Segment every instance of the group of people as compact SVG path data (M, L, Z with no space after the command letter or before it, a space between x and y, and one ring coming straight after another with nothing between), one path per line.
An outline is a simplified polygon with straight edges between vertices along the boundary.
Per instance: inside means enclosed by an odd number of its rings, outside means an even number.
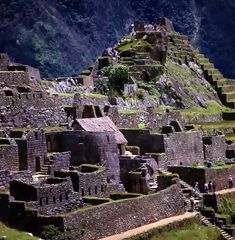
M119 52L114 48L116 47L115 45L112 49L112 47L106 49L106 53L114 59L112 60L116 60L120 58Z
M216 187L215 183L214 183L211 181L207 182L204 184L204 192L207 193L211 193L215 192Z
M204 185L204 193L214 193L216 190L216 183L211 181L207 182ZM200 194L199 186L198 182L196 182L193 190L193 194L197 196L198 195ZM233 178L231 174L228 179L228 186L229 188L233 188Z

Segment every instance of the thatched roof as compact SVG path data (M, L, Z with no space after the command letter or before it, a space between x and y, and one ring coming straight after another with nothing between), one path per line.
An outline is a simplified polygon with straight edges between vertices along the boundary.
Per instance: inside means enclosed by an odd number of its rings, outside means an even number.
M81 129L82 129L89 132L112 132L114 133L117 144L127 144L127 141L124 136L118 129L113 122L109 117L102 117L100 118L92 118L76 119L76 122L80 125Z

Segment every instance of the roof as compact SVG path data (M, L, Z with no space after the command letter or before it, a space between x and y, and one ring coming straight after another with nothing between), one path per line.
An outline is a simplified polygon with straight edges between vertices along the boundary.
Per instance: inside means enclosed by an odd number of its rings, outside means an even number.
M100 118L92 118L76 119L76 120L79 124L83 130L91 132L114 132L115 137L117 144L126 144L127 142L126 138L124 136L118 129L113 122L109 117L102 117Z

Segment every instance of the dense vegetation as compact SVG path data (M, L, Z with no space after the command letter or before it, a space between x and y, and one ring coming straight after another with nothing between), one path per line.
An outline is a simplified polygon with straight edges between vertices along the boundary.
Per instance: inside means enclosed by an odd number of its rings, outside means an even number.
M49 1L23 0L1 0L0 3L0 51L7 52L16 62L20 62L32 65L40 68L44 76L53 75L71 75L76 74L89 65L97 58L103 50L114 43L130 30L130 25L134 19L143 19L152 21L159 16L165 16L171 19L174 23L176 30L181 32L190 36L195 45L200 47L203 52L210 57L213 62L228 76L235 76L234 68L233 54L235 50L234 40L235 34L232 30L235 22L234 14L235 4L233 0L219 0L214 2L198 0L181 0L177 1L163 0L140 0L136 1L126 0L101 0L97 1L93 0L53 0Z

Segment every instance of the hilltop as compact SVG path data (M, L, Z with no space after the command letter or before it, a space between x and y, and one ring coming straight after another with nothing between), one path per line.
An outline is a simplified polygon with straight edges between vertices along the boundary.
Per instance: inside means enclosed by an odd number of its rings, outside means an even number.
M187 35L195 47L199 47L204 54L209 57L222 72L228 77L235 77L233 59L235 34L231 31L234 25L234 10L235 8L233 0L216 0L212 5L210 1L181 0L177 1L161 0L142 0L136 1L112 0L108 1L102 0L97 1L93 0L54 0L50 1L22 0L2 0L0 4L1 11L0 16L1 20L0 25L0 52L4 52L8 53L12 61L19 62L36 67L40 69L43 77L54 76L64 76L77 75L83 68L87 67L101 54L103 50L122 38L123 35L129 32L130 24L136 19L141 19L147 22L153 22L156 17L166 16L174 22L176 30L181 33Z

